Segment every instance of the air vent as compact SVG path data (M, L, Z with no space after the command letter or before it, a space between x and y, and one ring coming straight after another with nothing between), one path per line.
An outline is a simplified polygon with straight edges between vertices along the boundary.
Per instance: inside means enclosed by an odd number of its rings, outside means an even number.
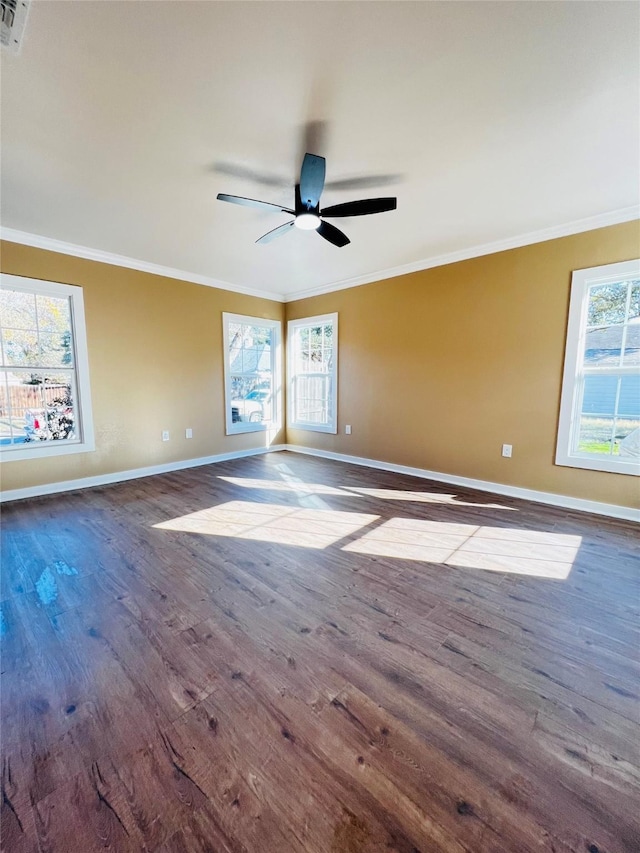
M31 0L0 0L1 17L0 36L0 44L15 54L19 53L23 37L27 17Z

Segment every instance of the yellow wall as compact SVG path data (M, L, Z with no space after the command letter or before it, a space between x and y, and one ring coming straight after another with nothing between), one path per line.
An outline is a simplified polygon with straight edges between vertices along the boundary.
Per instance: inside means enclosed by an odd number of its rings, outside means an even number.
M276 302L194 284L6 242L1 243L1 272L83 286L97 451L36 460L12 461L2 463L2 489L8 490L111 473L188 459L264 446L266 442L283 443L284 430L272 437L260 432L225 437L221 312L226 311L273 319L283 319L284 305ZM171 441L162 443L161 432L170 429ZM187 426L193 429L193 440L184 439Z
M286 307L288 320L333 311L339 312L339 432L336 436L290 429L285 439L290 443L430 470L624 506L638 506L638 478L555 466L554 461L571 270L630 259L640 254L640 234L637 221L568 237L290 303ZM121 471L285 442L284 431L268 438L264 433L224 436L221 311L283 320L285 308L282 304L5 242L1 246L2 272L81 285L84 293L97 450L93 453L2 463L2 489L8 490ZM500 457L502 443L513 444L513 459ZM161 442L161 430L171 430L171 442ZM183 430L191 426L195 437L186 441ZM351 437L343 433L347 422L354 428Z
M371 284L289 303L286 310L288 320L335 311L339 312L339 432L337 436L288 429L289 443L488 481L625 506L639 505L639 478L556 466L554 461L571 278L572 270L632 259L640 254L640 232L636 221L461 262ZM506 459L501 456L501 444L513 444L513 458ZM344 435L344 424L352 424L353 434Z

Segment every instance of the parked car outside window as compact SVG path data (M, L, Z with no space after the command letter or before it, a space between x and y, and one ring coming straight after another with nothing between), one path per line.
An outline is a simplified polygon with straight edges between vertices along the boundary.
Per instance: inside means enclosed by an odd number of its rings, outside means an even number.
M264 389L255 389L241 399L234 399L231 401L233 422L259 422L271 419L271 391Z

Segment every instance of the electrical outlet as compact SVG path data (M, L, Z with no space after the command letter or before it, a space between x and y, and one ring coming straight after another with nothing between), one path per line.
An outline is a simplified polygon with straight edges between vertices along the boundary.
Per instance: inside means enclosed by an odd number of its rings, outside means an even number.
M503 444L502 447L502 456L507 458L511 458L512 456L512 445L508 444Z
M166 431L162 431L162 441L169 441L170 439L170 434L168 430L164 430Z
M186 428L185 433L186 440L187 439L192 439L193 437L193 432L192 428Z
M352 434L352 429L351 425L345 425L345 434L350 435Z

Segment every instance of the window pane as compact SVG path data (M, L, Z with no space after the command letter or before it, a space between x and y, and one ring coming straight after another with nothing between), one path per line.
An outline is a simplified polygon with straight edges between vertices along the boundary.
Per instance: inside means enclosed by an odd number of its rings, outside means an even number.
M582 414L594 413L613 416L615 413L615 405L618 381L618 376L585 376L582 405Z
M296 393L297 405L296 420L312 423L322 423L326 421L327 413L328 377L307 374L298 377L296 385Z
M251 342L249 345L258 348L266 346L270 346L272 330L269 327L254 326L248 327L248 331Z
M60 367L71 366L72 362L72 351L70 334L61 335L57 333L41 333L39 337L40 349L40 364L47 367Z
M25 330L3 329L3 354L4 364L8 365L23 366L38 366L39 360L38 340L36 331Z
M624 359L623 364L627 366L640 364L640 322L634 321L627 326L627 335L625 345Z
M242 372L244 375L257 373L260 359L261 352L256 349L250 349L244 348L242 354Z
M2 289L0 293L0 325L5 328L37 330L36 318L36 299L34 294Z
M233 396L242 396L243 386L243 378L241 374L235 374L231 376L230 383Z
M66 333L70 334L71 330L70 304L68 298L63 298L39 295L36 298L38 325L40 332L54 332L60 335Z
M232 393L232 422L246 422L257 423L270 421L272 417L272 392L271 387L264 384L256 384L255 380L244 379L240 385L236 386L238 390Z
M631 429L624 439L621 440L618 445L618 454L622 459L622 461L640 461L640 420L636 420L629 422ZM624 429L626 424L623 421L622 428Z
M243 360L242 349L234 348L230 348L229 357L230 372L234 374L242 374L243 364Z
M45 407L38 412L33 413L33 417L38 416L40 420L40 429L30 435L29 430L33 425L27 412L26 427L29 440L67 440L76 438L75 427L76 415L70 387L58 388L49 387L45 385L43 390L47 403Z
M6 372L7 383L2 402L2 417L10 424L13 434L13 443L26 443L38 441L49 441L76 438L75 429L75 408L72 398L72 377L70 373L63 373L59 375L46 375L21 371Z
M273 399L270 391L263 391L258 398L262 405L261 415L262 414L261 420L269 422L273 420Z
M616 365L620 364L622 341L624 329L624 325L619 325L592 329L587 331L585 337L585 343L584 364Z
M9 415L24 417L26 411L31 408L40 408L45 404L42 391L43 381L43 375L26 371L16 370L6 372L7 382L7 395L6 400L7 410Z
M615 434L613 452L614 455L625 456L638 456L638 452L640 448L638 440L638 433L640 430L640 417L634 418L617 418L615 426Z
M0 447L8 445L12 443L12 433L10 425L10 419L0 414Z
M640 281L633 281L632 284L631 297L629 309L629 320L640 317Z
M578 450L582 452L619 455L620 443L636 429L640 426L640 376L633 375L620 377L589 376L585 378L582 412L578 437ZM616 397L618 393L618 383L620 386L616 412Z
M308 368L309 372L323 372L324 370L322 349L318 347L314 347L309 354L309 361Z
M0 424L0 447L17 446L26 444L28 440L25 428L25 422L23 417L16 417L8 416L1 419Z
M628 376L623 376L621 380L620 394L618 406L618 415L636 418L640 418L640 375L630 375Z
M582 415L580 421L580 426L578 436L578 451L606 455L611 455L614 418L599 418Z
M618 283L595 286L590 289L590 293L588 313L588 326L609 325L625 322L626 317L626 303L628 291L628 283L623 281Z
M301 400L298 413L298 418L301 422L323 424L326 418L324 409L323 400Z
M12 419L10 406L9 387L7 383L7 375L4 370L0 375L0 446L6 446L14 443L14 434L16 443L24 443L26 436L22 425L18 424L15 430L12 430Z

